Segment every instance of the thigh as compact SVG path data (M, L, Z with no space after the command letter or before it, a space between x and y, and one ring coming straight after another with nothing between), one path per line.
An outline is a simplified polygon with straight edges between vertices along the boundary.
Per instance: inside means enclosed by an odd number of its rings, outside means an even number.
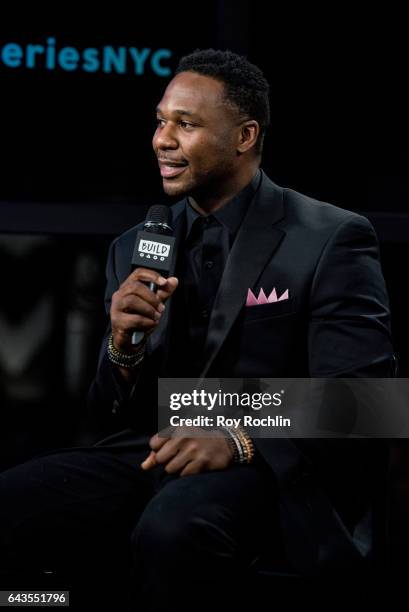
M89 449L77 449L38 457L0 474L0 534L1 564L20 567L21 563L46 566L77 554L80 561L82 552L92 549L97 551L117 542L125 541L147 502L155 492L151 475L142 471L139 466L148 453L148 449L124 450L93 447Z
M252 466L234 466L225 470L208 472L184 477L163 475L157 492L147 505L132 535L133 571L133 595L135 599L142 597L147 609L169 610L212 609L217 601L220 608L242 609L243 600L253 587L249 571L254 561L267 550L282 551L278 517L276 484L271 470ZM157 606L152 608L152 601Z
M184 534L191 540L206 545L202 537L208 538L208 542L224 539L234 554L247 563L270 548L272 543L278 548L281 544L278 516L277 489L273 473L267 466L249 466L239 465L225 470L206 472L186 477L166 476L162 479L159 489L144 510L142 521L147 519L151 527L159 534L174 528L176 534Z

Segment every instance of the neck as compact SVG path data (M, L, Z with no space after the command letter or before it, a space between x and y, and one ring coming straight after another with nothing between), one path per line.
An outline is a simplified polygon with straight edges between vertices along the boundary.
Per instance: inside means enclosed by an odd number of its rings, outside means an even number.
M230 181L226 181L222 184L216 187L212 186L207 193L193 192L189 196L189 201L192 207L200 214L204 216L211 214L221 208L247 186L254 177L259 167L258 163L253 165L244 171L240 172L239 176L233 177Z

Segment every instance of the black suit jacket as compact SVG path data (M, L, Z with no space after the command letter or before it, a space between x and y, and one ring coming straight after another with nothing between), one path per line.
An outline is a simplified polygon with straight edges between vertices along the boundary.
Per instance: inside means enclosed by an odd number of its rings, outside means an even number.
M388 300L379 260L377 237L367 218L273 184L263 172L261 184L248 210L229 255L210 318L202 377L315 377L392 376L393 364ZM365 508L365 472L362 468L366 447L345 441L302 441L259 439L256 446L274 471L280 487L282 525L289 558L300 571L309 572L361 560L350 534ZM117 433L103 444L131 444L139 433L148 431L152 425L150 419L156 412L153 381L159 376L165 376L169 345L169 321L173 311L171 305L166 310L159 325L148 341L147 354L137 382L132 390L127 389L106 357L108 330L102 346L97 375L90 392L89 405L104 434ZM107 269L106 310L108 314L112 294L131 272L131 259L137 231L142 224L131 229L113 242L109 251ZM267 295L276 287L278 298L288 290L289 299L252 307L245 306L249 287L257 297L262 287ZM171 208L177 244L183 239L185 201L180 201Z

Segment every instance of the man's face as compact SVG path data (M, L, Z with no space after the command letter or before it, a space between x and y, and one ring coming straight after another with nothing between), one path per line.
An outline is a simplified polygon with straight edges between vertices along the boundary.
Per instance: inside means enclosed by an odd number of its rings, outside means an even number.
M152 143L158 159L164 190L169 196L178 196L188 193L194 196L218 191L221 185L233 177L237 170L238 157L236 147L239 118L239 112L225 102L223 95L223 84L215 79L192 72L181 72L170 82L157 108L157 126Z

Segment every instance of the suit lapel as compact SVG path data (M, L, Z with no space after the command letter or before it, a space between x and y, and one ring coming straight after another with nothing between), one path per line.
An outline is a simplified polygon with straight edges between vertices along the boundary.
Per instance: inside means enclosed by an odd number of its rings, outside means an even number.
M205 360L203 369L200 376L205 377L239 313L245 303L248 289L254 286L261 273L284 236L285 232L272 226L284 217L283 200L283 190L269 180L263 171L261 184L250 205L249 209L239 230L226 264L212 310L205 347Z
M185 208L185 199L172 206L172 220L175 239L176 239L173 259L171 265L168 276L173 276L175 273L176 262L178 250L185 231L185 226L184 222L185 218L184 212ZM167 334L169 317L172 310L172 300L170 299L168 308L166 308L161 318L160 322L153 333L148 337L147 348L148 354L152 353L159 345L166 346Z

